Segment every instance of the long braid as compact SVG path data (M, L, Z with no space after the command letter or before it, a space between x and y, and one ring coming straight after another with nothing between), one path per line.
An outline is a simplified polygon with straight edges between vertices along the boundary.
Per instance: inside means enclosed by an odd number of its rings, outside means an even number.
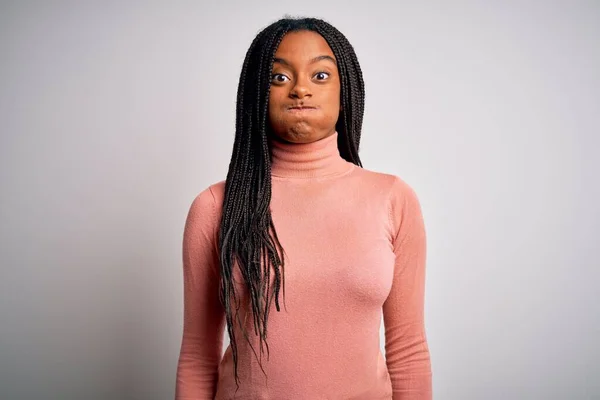
M355 53L351 45L342 33L334 27L322 21L317 21L316 24L318 33L322 35L330 46L334 54L338 60L338 68L340 76L342 93L341 95L342 105L341 115L339 119L336 127L339 132L345 132L347 136L338 141L341 156L357 165L362 166L358 153L364 110L364 84L361 70Z
M236 385L239 390L238 363L238 350L235 325L236 320L244 337L259 360L259 364L264 373L261 362L264 344L268 359L267 326L271 303L274 299L276 310L280 311L279 295L282 288L285 306L285 253L277 235L270 209L272 183L269 141L268 105L274 54L285 34L290 31L309 30L319 33L329 44L336 58L340 76L342 109L336 126L340 155L348 161L362 167L358 153L364 109L364 86L361 70L354 50L344 35L325 21L312 18L297 19L285 18L270 25L258 33L247 51L240 76L237 95L235 140L225 186L225 192L218 241L221 278L220 283L220 300L225 310L227 327L232 351ZM260 357L252 345L246 327L239 314L243 306L246 318L250 311L253 319L254 333L259 337ZM236 265L244 280L246 294L237 293L234 281L234 270ZM274 275L271 288L271 271Z

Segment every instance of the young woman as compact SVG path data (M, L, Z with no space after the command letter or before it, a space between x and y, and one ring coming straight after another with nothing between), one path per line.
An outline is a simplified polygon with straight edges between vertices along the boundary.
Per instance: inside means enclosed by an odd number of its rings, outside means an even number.
M193 200L186 222L183 241L184 296L184 329L177 373L176 399L275 399L279 400L356 399L430 399L432 395L430 358L424 323L426 236L420 205L414 190L399 177L363 169L358 153L364 106L364 88L361 70L352 46L338 30L320 19L280 19L259 33L247 52L238 87L235 141L227 179L205 189ZM384 317L386 358L381 354L379 332L382 313ZM223 334L226 326L231 341L222 358Z

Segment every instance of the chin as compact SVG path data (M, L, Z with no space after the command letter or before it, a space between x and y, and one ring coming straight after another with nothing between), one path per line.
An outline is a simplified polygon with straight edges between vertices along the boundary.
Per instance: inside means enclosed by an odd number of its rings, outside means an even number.
M287 142L300 144L303 143L309 143L319 139L319 133L310 127L303 124L298 126L297 124L290 126L280 126L273 130L273 134L282 140Z
M317 139L314 134L306 132L289 131L285 136L286 136L286 140L293 143L309 143L314 141L317 140Z
M335 132L335 126L321 127L316 128L305 124L295 125L297 124L291 126L286 129L286 135L291 139L289 140L298 143L308 143L320 140L324 138L329 136Z
M303 131L299 131L291 130L281 137L288 142L300 144L305 143L311 143L322 139L330 135L328 133L311 131L309 132Z

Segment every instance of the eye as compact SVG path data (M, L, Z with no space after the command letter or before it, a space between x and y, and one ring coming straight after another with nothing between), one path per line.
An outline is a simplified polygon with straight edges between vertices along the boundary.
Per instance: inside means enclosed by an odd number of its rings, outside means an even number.
M314 77L318 80L323 80L327 79L330 75L329 73L325 72L317 72Z
M272 75L272 82L278 83L282 83L290 80L289 79L287 76L277 73Z

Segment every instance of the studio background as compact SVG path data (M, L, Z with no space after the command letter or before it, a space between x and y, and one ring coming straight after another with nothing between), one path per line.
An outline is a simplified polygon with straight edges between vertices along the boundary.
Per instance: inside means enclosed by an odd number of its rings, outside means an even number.
M323 17L342 31L356 49L365 77L367 100L360 155L367 169L399 175L416 190L422 205L428 236L426 322L433 372L435 400L600 399L599 290L600 195L598 150L600 143L600 3L593 1L399 2L308 1L132 2L2 1L0 7L0 399L173 399L183 314L181 244L185 217L194 197L207 186L225 178L233 146L237 84L245 52L258 31L283 15Z

